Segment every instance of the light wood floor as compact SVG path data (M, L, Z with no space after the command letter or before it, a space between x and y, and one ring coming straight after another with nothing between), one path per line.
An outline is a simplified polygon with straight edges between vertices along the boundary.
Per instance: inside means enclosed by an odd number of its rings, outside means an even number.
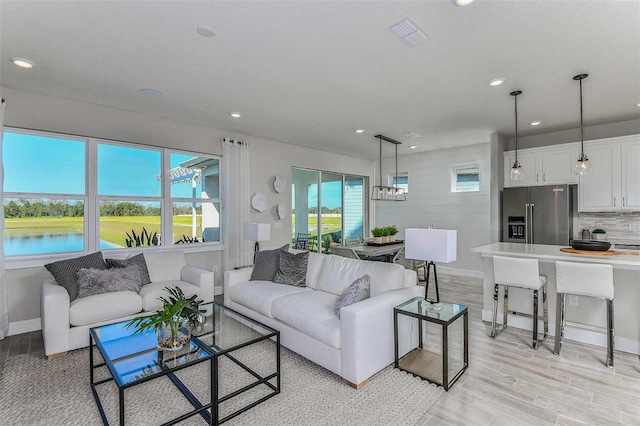
M441 275L439 279L441 300L465 304L469 309L469 329L470 367L445 395L423 416L417 425L540 425L547 424L570 425L580 424L607 425L611 424L640 425L640 361L637 355L615 352L615 369L605 368L606 349L565 340L560 356L553 355L553 339L549 338L537 352L531 348L531 331L506 328L494 340L489 337L490 325L481 322L482 300L482 281L478 279ZM428 331L436 336L427 341L437 350L439 345L438 327L433 327Z
M640 362L637 356L616 352L614 370L604 367L605 348L566 341L559 357L552 354L553 340L547 340L537 352L531 348L531 333L515 329L503 330L495 340L489 338L490 326L481 322L482 300L482 280L439 274L441 300L464 304L469 308L470 367L446 394L442 396L416 425L540 425L547 424L570 425L582 424L605 425L613 424L640 425ZM0 342L0 374L6 357L42 350L42 335L39 331L10 337ZM439 327L428 327L430 349L439 350ZM460 345L452 341L451 350L460 349ZM435 295L431 284L430 297ZM452 340L457 332L453 329Z

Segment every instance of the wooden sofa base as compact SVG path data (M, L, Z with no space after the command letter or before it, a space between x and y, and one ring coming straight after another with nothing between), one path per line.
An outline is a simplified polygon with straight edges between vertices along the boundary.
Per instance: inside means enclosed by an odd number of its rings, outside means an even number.
M47 356L48 360L52 360L66 356L68 352L61 352L63 353L58 353Z
M347 385L357 390L360 390L365 387L368 383L368 379L358 384L355 384L345 379L343 379L346 385Z

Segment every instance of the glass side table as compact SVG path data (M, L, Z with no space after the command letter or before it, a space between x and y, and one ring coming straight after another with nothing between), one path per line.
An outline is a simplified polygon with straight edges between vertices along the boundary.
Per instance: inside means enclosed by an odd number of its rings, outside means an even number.
M468 310L466 306L444 302L439 304L431 304L420 297L416 297L394 308L394 331L395 367L442 386L447 391L460 376L467 370L469 357L468 344ZM405 354L399 357L399 319L400 315L415 318L418 324L418 346L413 349L414 343L411 343L411 349ZM441 353L437 353L424 348L423 335L423 325L426 321L441 325L442 331ZM463 360L452 358L449 349L449 326L462 317L463 323L463 343L462 348Z

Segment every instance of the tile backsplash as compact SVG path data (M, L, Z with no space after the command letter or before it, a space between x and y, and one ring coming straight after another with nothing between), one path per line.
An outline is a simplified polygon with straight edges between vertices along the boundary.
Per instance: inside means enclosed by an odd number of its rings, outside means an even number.
M604 212L600 213L579 213L578 225L578 235L583 228L587 228L591 231L597 228L603 228L607 233L607 240L613 242L635 244L640 244L640 232L633 232L629 230L629 224L636 224L640 227L640 212L627 212L623 213L617 212Z

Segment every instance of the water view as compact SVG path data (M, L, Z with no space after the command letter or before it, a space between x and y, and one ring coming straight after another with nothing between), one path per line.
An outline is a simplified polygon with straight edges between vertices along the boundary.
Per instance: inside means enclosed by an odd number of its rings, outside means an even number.
M5 231L4 238L4 248L6 256L19 255L28 255L67 252L75 252L84 250L84 235L74 232L29 233ZM104 250L109 249L120 248L121 246L100 239L100 249Z

